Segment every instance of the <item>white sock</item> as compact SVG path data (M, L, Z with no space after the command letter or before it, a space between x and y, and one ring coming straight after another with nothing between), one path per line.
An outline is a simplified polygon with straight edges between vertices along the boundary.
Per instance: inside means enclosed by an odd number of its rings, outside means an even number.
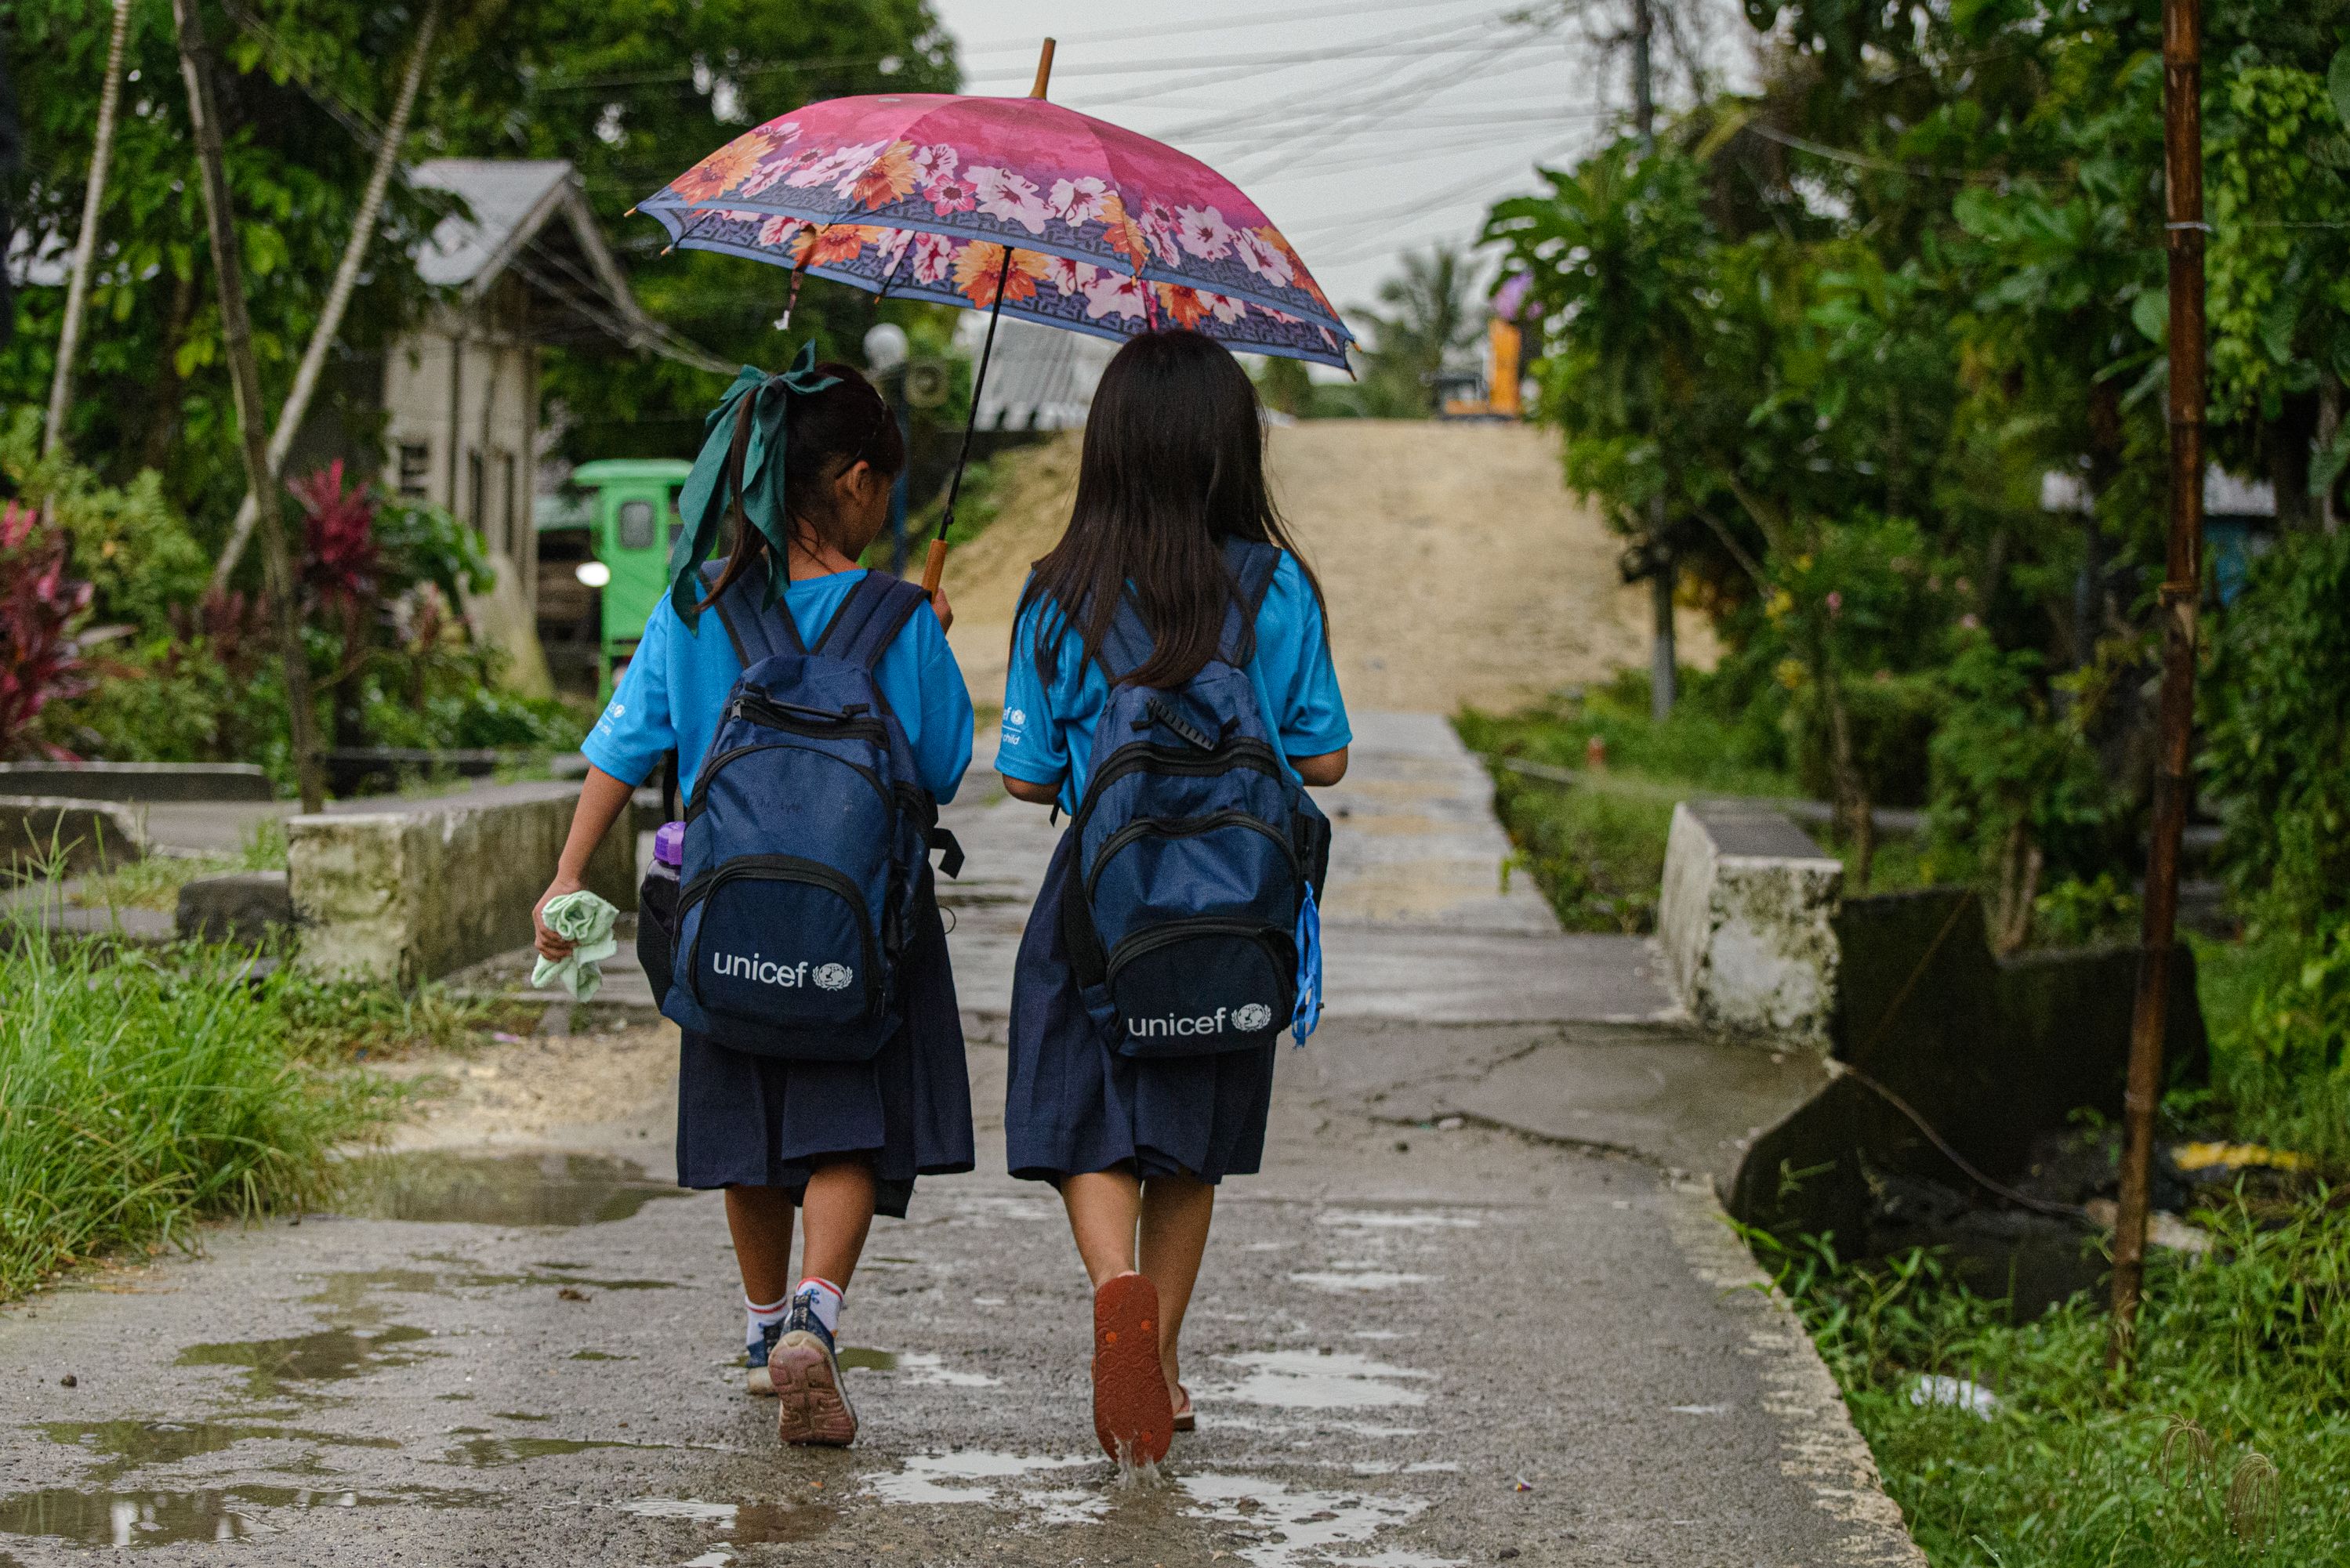
M803 1279L794 1294L810 1296L813 1313L828 1334L837 1334L843 1293L841 1288L828 1281L813 1276Z
M745 1344L755 1344L763 1338L764 1328L782 1323L788 1314L790 1301L788 1297L769 1305L763 1305L751 1302L746 1293L744 1300L746 1314Z

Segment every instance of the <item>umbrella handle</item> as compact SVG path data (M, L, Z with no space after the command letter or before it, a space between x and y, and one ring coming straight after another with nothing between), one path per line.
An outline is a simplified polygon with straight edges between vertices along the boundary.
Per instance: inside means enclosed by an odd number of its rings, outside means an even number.
M922 587L925 595L934 595L938 592L942 577L948 549L946 542L942 539L934 537L929 544L922 580Z

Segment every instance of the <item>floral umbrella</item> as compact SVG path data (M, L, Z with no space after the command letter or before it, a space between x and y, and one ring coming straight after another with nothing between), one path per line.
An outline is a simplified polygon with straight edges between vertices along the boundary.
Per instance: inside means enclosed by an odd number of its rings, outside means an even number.
M811 104L740 136L638 205L667 227L674 245L739 254L793 267L792 296L807 273L887 295L991 310L973 395L974 420L999 314L1118 340L1160 327L1188 327L1247 351L1345 366L1350 334L1288 241L1239 188L1191 156L1044 99L1054 47L1046 39L1033 95L1024 99L915 94L849 97ZM964 465L959 460L925 572L925 587L936 587Z

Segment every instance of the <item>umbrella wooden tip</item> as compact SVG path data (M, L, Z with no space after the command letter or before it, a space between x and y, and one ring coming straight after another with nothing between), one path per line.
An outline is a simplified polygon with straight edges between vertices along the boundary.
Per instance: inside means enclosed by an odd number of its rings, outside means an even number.
M624 213L624 217L630 217L635 216L639 210L638 206L632 204Z
M1036 99L1047 99L1047 91L1056 45L1055 39L1048 36L1043 40L1037 69L1030 97Z

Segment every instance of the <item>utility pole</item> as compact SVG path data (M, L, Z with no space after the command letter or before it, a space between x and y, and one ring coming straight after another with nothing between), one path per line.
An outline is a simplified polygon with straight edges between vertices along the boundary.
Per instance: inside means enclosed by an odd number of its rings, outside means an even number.
M2206 389L2205 251L2199 109L2201 30L2200 0L2163 0L2168 327L2168 524L2166 576L2158 595L2164 640L2158 749L2153 793L2150 849L2143 900L2142 950L2135 998L2125 1108L2125 1139L2114 1251L2112 1326L2107 1365L2118 1368L2130 1358L2143 1280L2155 1116L2161 1082L2173 956L2180 844L2190 793L2189 760L2200 558Z
M114 0L113 16L81 227L77 240L46 419L42 450L44 456L57 450L62 441L71 398L74 366L95 263L96 246L118 119L131 0Z
M296 585L282 528L278 488L271 478L263 430L265 416L218 118L198 0L172 0L175 26L200 170L202 192L219 297L224 350L230 366L244 466L255 499L266 589L271 598L289 710L289 733L305 814L315 814L323 807L323 792L314 733L315 717L311 686L300 630Z
M1658 490L1648 507L1650 580L1654 619L1651 682L1651 717L1659 723L1669 717L1677 699L1677 652L1673 612L1677 566L1667 541L1667 515L1660 461ZM1654 152L1653 18L1652 0L1634 0L1632 40L1636 128L1644 159ZM1662 431L1655 432L1660 455Z

